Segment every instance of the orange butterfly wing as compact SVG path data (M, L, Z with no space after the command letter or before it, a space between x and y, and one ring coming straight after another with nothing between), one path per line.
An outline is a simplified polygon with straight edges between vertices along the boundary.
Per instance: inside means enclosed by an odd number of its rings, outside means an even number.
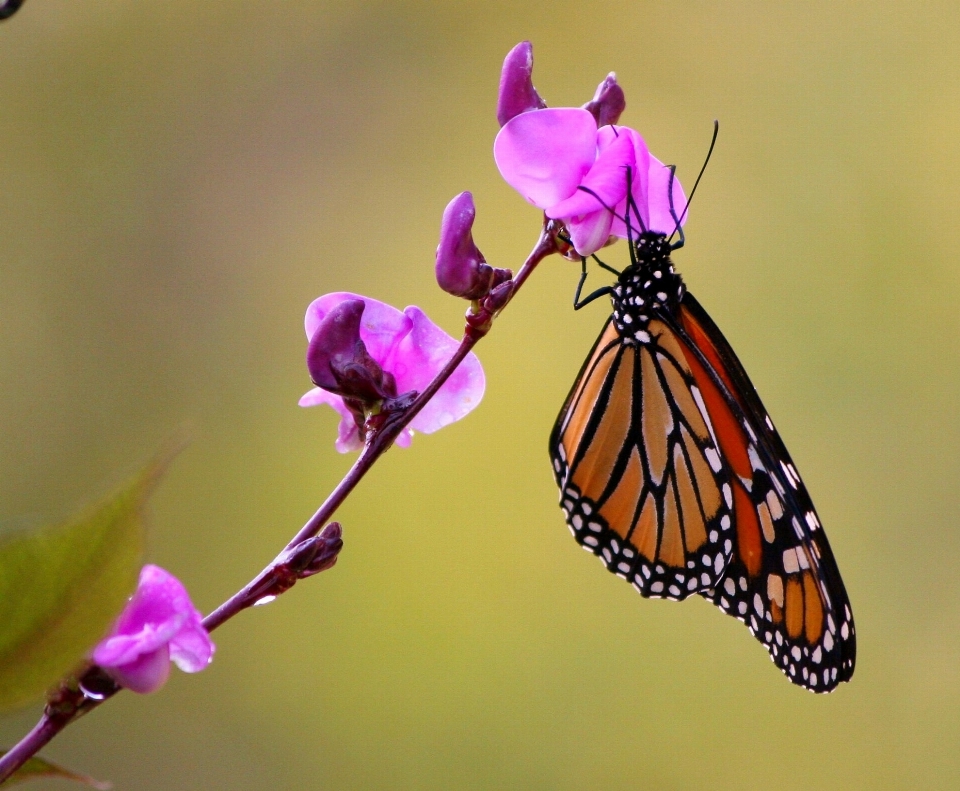
M827 692L853 675L856 652L855 630L849 601L832 552L811 501L791 459L736 355L699 303L688 292L684 295L677 317L687 361L704 400L722 455L732 471L736 548L723 581L702 594L724 611L745 623L752 634L765 645L773 660L793 682L816 692Z
M631 582L644 596L680 599L715 587L724 576L733 549L732 528L733 493L693 374L675 333L660 321L650 322L647 342L622 338L611 320L606 325L573 386L552 433L549 447L569 529L584 548L599 556L608 569Z

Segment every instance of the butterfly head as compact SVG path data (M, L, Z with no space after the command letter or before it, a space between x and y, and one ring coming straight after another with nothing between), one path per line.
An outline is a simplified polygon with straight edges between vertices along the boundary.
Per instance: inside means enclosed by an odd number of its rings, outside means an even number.
M645 329L652 315L666 311L671 314L676 311L685 289L680 275L676 272L670 257L672 247L664 234L653 232L643 232L632 241L631 264L620 275L611 295L613 306L613 318L618 330L623 338L643 343L649 337Z

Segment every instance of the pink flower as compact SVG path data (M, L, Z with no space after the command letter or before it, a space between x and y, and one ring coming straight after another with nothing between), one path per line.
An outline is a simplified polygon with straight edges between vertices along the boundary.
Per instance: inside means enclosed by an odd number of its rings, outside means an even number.
M94 649L92 660L119 683L135 692L146 693L157 691L167 681L171 660L184 672L194 673L204 669L211 662L215 647L202 623L202 615L193 605L185 588L173 575L154 565L145 565L141 571L137 589L116 622L112 633Z
M359 337L370 357L395 380L397 394L423 390L453 355L460 344L435 325L417 306L409 306L402 312L380 301L346 292L336 292L319 297L308 308L304 319L307 338L312 341L323 320L337 305L349 300L361 300L364 304L359 330ZM485 389L484 374L478 358L471 353L398 437L397 444L403 447L409 446L414 430L430 434L462 418L479 404ZM362 443L354 415L341 396L317 387L305 394L298 403L304 407L327 403L341 415L336 449L341 452L359 449Z
M502 127L494 146L494 157L505 180L529 202L545 211L549 218L563 220L577 253L586 256L601 248L611 236L626 237L627 175L629 171L635 208L631 206L630 221L633 231L650 230L671 234L677 225L670 212L670 171L650 153L641 136L632 128L615 126L626 105L624 94L612 72L598 87L593 99L581 108L548 108L532 84L533 57L531 43L524 41L512 49L503 62L498 103L498 120ZM678 181L673 182L673 205L677 216L683 220L687 202Z
M626 238L625 214L627 207L627 172L630 171L633 197L640 214L639 224L631 208L631 224L634 232L643 229L672 234L676 225L671 215L668 191L670 171L650 153L642 137L635 130L622 126L606 125L598 128L594 114L582 108L555 108L524 112L510 119L502 128L495 141L494 157L502 175L527 201L544 210L548 217L564 221L579 255L590 255L604 245L610 236ZM673 207L678 216L683 216L687 200L677 179L673 183Z

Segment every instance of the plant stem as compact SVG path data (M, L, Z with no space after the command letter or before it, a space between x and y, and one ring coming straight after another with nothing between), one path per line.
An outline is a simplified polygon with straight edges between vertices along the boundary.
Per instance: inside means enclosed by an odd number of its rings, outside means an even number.
M49 716L45 711L37 724L10 750L0 757L0 784L55 737L66 725L70 720L60 720Z
M376 461L392 446L396 438L432 398L463 361L477 343L489 330L494 315L487 315L482 330L469 322L458 349L432 381L396 419L386 423L370 437L354 464L324 502L285 547L286 551L317 535L343 502L353 491ZM37 724L17 745L0 758L0 785L71 722L102 704L123 688L103 678L103 672L93 665L80 678L80 687L86 687L83 680L88 679L100 684L97 697L84 696L81 692L71 708L65 711L53 710L49 703ZM204 618L203 624L207 631L213 631L242 610L254 604L253 595L276 572L279 556L246 585ZM510 301L541 260L556 251L556 225L551 221L545 221L539 240L514 279L514 286L510 295ZM66 692L62 684L60 692Z

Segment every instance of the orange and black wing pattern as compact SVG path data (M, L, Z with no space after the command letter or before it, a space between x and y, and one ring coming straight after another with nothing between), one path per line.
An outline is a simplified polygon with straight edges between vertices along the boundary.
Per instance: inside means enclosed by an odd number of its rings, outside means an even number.
M734 548L733 522L734 490L694 374L676 333L661 321L651 321L639 338L623 336L612 319L606 325L582 369L562 409L550 439L550 449L562 507L572 534L583 547L598 556L609 570L632 583L643 596L681 600L694 593L715 590L725 576Z
M855 632L851 608L835 559L810 498L785 447L736 355L699 303L687 291L673 319L694 380L699 389L723 459L729 470L733 495L734 549L723 580L702 594L726 613L738 618L767 649L771 658L792 681L815 692L827 692L853 675L856 652Z

